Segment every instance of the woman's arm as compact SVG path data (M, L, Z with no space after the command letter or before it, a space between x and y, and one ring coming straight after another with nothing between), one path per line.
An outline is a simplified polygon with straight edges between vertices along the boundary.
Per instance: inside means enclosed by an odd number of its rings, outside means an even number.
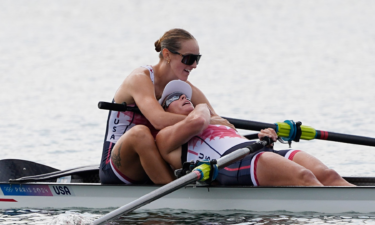
M201 133L205 129L208 127L210 119L210 114L208 106L205 104L198 104L195 108L185 119L171 126L166 127L159 132L156 137L156 143L161 154L164 159L174 168L181 168L181 145L186 143L194 136Z
M115 95L114 101L117 103L127 102L125 103L130 104L136 103L138 107L142 113L156 129L160 130L166 127L174 124L184 119L187 116L169 113L164 111L156 99L154 86L148 75L143 69L136 69L126 78L119 88Z

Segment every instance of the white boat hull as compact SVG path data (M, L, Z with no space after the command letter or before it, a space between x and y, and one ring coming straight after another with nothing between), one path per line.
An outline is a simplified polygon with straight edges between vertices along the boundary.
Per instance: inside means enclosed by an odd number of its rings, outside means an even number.
M375 186L357 187L208 187L196 187L190 185L142 207L142 209L156 209L167 208L193 210L237 210L260 211L273 211L282 210L294 212L304 212L308 211L330 213L355 212L364 213L375 212ZM138 186L87 184L26 183L19 184L0 183L0 209L29 208L115 208L126 204L154 190L160 186Z

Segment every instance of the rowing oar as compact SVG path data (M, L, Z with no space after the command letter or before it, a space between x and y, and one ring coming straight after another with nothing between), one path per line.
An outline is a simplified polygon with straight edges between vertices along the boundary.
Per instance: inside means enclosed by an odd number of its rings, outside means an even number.
M107 221L131 212L168 194L174 191L191 183L198 181L203 181L209 179L210 170L210 166L206 164L202 164L186 175L171 182L131 202L109 213L98 219L93 222L94 225L101 224L105 223ZM248 154L255 152L261 149L273 141L266 137L263 141L259 141L249 145L245 148L239 149L217 160L217 168L220 169L240 159Z
M332 141L354 144L370 146L375 146L375 138L366 137L346 134L336 133L327 131L317 130L311 127L298 124L292 122L294 121L289 121L279 122L274 124L251 121L231 118L223 117L233 124L236 128L241 129L255 130L259 131L266 128L272 128L276 131L278 135L282 137L291 138L292 141L298 138L298 130L300 133L300 139L309 140L316 139ZM293 132L295 136L293 138Z
M316 139L332 141L354 144L370 146L375 146L375 138L366 137L346 134L337 133L319 130L315 130L314 128L308 126L302 125L299 122L295 123L291 120L287 120L283 122L279 122L274 124L245 120L223 117L233 124L236 128L241 129L260 131L260 130L268 128L273 128L279 136L285 138L284 140L289 141L293 140L298 142L300 139L309 140ZM130 107L125 104L127 103L120 104L104 102L99 102L98 107L101 109L113 110L118 111L131 111L141 113L137 107ZM252 134L244 136L250 139L256 139L258 134Z

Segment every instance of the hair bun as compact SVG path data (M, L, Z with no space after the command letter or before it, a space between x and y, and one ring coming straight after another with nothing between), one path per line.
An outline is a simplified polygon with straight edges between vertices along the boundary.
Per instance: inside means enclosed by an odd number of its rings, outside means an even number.
M161 50L161 42L159 38L155 43L154 46L155 44L155 48L156 52L160 52Z
M193 39L195 40L194 36L193 36L188 32L185 30L179 28L175 28L170 30L166 32L154 43L156 52L159 52L159 58L163 60L163 56L162 51L165 48L171 51L178 51L181 47L181 43L184 41Z

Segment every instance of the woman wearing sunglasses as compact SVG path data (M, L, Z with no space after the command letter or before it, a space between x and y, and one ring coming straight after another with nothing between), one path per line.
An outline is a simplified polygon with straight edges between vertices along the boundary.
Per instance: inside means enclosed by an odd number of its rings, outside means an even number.
M210 108L205 104L199 104L195 108L189 99L194 96L189 85L182 81L172 81L166 85L163 96L159 101L163 108L168 112L187 116L184 120L163 129L157 134L156 141L159 150L163 158L175 169L182 168L182 163L191 161L217 159L227 154L240 148L244 148L254 142L249 140L238 134L235 130L223 125L214 125L210 124ZM276 186L354 186L342 178L334 170L330 169L314 157L302 151L290 149L286 150L275 151L271 148L266 147L258 151L248 155L236 162L220 170L216 180L220 183L226 185ZM261 138L267 136L276 141L277 135L275 131L269 128L261 131L258 136Z
M137 106L141 111L143 115L128 111L124 112L110 111L108 116L107 125L100 168L100 178L102 183L144 183L149 179L156 184L162 184L170 182L174 179L173 174L170 168L162 158L155 143L155 136L159 130L183 120L186 116L165 112L158 102L167 83L173 80L178 80L186 81L191 87L195 97L191 99L194 105L204 103L210 108L212 113L211 120L211 124L222 124L234 127L216 114L204 94L197 88L187 81L189 76L196 67L200 61L201 57L198 44L195 38L188 32L182 29L173 29L168 31L159 39L155 43L155 49L159 54L159 62L155 65L148 65L137 68L127 76L118 89L114 96L113 102L118 103L125 103L129 106Z

